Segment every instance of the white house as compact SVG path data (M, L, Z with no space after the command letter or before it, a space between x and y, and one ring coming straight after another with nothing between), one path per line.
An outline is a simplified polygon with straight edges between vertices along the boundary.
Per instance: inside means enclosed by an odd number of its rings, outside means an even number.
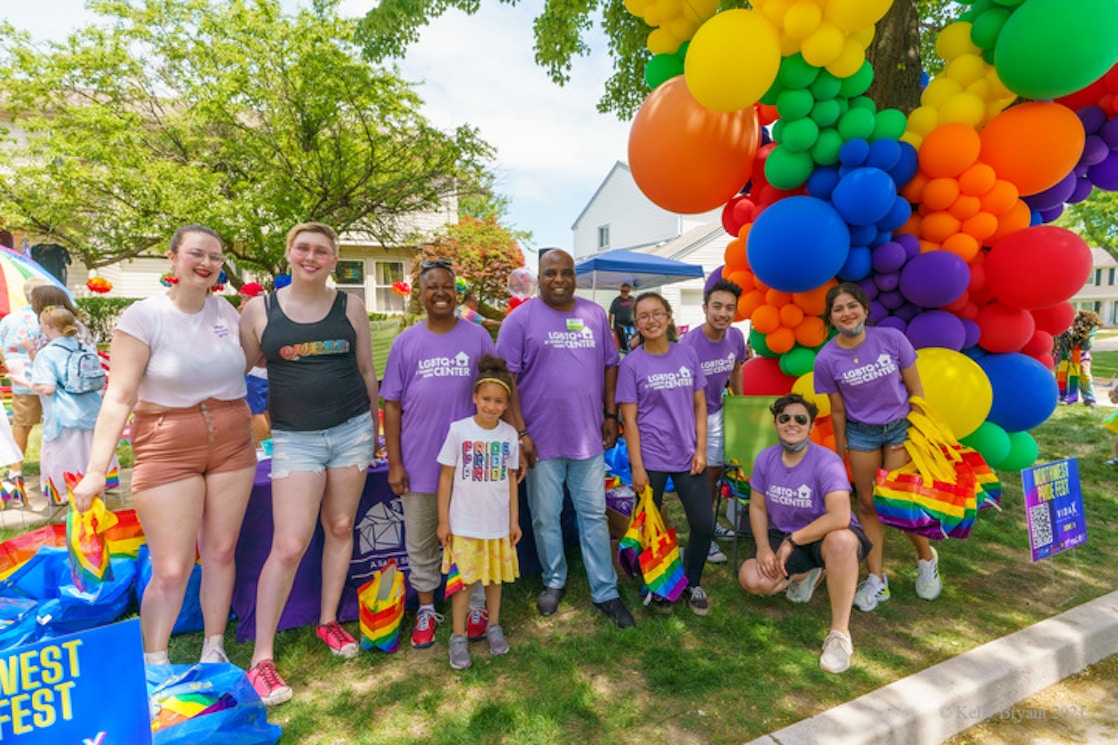
M633 250L702 266L706 276L724 263L725 248L732 238L721 226L721 208L697 215L682 215L668 211L652 203L636 185L628 165L619 161L615 163L572 226L573 238L573 257L577 261L611 249ZM677 326L697 325L703 321L702 306L703 281L695 279L663 286L658 290L673 305ZM593 299L607 308L615 295L614 290L593 292L580 290L579 294Z
M1118 273L1118 262L1106 249L1092 248L1093 270L1084 288L1070 300L1077 309L1092 310L1099 314L1106 326L1118 326Z

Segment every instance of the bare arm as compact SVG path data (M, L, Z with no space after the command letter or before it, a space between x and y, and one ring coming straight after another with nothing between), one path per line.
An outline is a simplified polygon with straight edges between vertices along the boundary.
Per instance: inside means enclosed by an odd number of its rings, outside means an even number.
M438 501L438 518L437 537L442 545L447 546L451 536L451 531L449 523L449 511L455 466L442 465L440 475L437 495Z
M536 447L523 417L517 382L518 374L509 372L512 383L510 399L510 404L503 418L517 429L518 433L527 432L518 439L521 449L520 475L522 480L527 470L532 468L537 461L537 454Z
M509 510L510 532L509 536L511 544L515 546L520 540L522 536L522 530L519 524L519 503L518 480L511 477L510 473L509 484Z
M616 415L617 410L616 397L616 389L618 373L618 367L607 367L604 374L603 412ZM603 418L602 433L603 447L608 450L615 446L619 435L619 424L617 419L607 416Z
M831 405L831 418L835 439L835 450L839 457L845 460L846 450L846 439L845 435L846 423L846 414L841 393L828 393L828 395Z
M824 498L826 512L818 517L807 525L792 532L789 536L796 545L804 545L813 543L825 537L828 533L849 527L851 518L851 500L849 490L836 490L826 494Z
M389 466L388 482L390 487L395 494L402 496L410 490L409 478L402 462L401 433L402 429L402 409L401 402L386 400L384 408L384 429L388 462Z
M738 360L735 364L732 370L729 381L731 392L735 395L742 395L742 369L744 364L744 360Z
M150 357L150 348L142 341L118 329L114 334L111 344L112 380L105 393L99 415L95 426L90 458L83 479L74 490L74 497L77 508L81 511L88 510L94 496L104 492L106 473L128 418L138 400L138 389Z
M246 358L246 373L254 367L263 365L261 342L263 330L266 323L266 313L263 296L249 300L240 318L239 325L240 342Z
M749 505L749 521L757 552L756 557L758 568L762 575L771 579L776 579L786 576L784 565L784 559L779 558L772 550L768 537L769 520L767 514L767 506L765 502L765 495L756 489L751 489Z
M356 346L355 350L358 368L364 380L370 401L370 408L376 428L378 418L379 400L379 390L374 361L371 350L371 331L367 314L361 300L354 295L347 295L346 314L356 333Z
M708 426L705 389L701 389L693 392L694 402L694 412L696 420L696 429L697 439L696 450L693 455L690 473L694 475L704 472L707 466L706 458L707 436L707 430Z
M639 495L649 484L648 474L643 465L640 449L640 435L637 423L637 403L620 403L621 418L624 425L626 437L626 443L631 468L634 491Z
M910 396L924 397L922 385L917 368L915 363L901 370L902 378Z

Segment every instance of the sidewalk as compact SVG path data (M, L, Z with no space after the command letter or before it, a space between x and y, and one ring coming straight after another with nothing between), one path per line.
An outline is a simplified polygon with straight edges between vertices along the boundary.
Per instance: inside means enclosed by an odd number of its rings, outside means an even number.
M1014 705L1100 660L1118 654L1118 590L951 659L834 708L753 741L752 745L853 745L868 744L935 745L987 719L1005 713L1024 722L1041 719L1040 713ZM1091 743L1116 741L1111 725L1118 716L1118 697L1111 695L1105 707L1078 711L1080 716L1098 720L1087 725ZM1013 742L1033 742L1025 738Z
M30 507L10 506L4 510L0 510L0 528L15 530L24 532L37 528L50 522L60 523L66 520L66 508L49 504L47 499L42 494L39 484L39 474L29 474L25 479L25 491ZM130 493L131 468L121 468L120 473L121 487L105 492L105 505L110 510L132 509Z

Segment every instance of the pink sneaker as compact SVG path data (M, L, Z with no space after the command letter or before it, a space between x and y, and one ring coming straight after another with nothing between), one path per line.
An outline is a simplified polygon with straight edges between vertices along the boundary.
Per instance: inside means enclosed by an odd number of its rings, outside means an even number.
M469 641L480 641L486 639L487 630L489 625L488 611L484 608L478 609L470 609L467 621L467 637Z
M293 695L292 689L285 683L276 670L272 660L263 660L249 670L247 676L254 689L260 697L262 702L267 706L274 706L289 701Z
M316 627L316 634L330 649L333 654L348 659L355 657L358 653L358 647L354 638L336 621Z

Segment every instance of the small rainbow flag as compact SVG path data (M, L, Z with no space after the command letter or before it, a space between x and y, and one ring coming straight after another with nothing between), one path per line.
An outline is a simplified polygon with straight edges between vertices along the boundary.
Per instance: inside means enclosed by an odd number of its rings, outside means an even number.
M393 557L367 582L358 591L361 639L362 647L366 649L379 649L389 654L398 652L401 626L406 596L406 588L404 576Z
M67 503L61 496L54 484L52 479L49 478L44 488L44 496L48 497L49 503L53 506L63 506Z
M24 507L28 507L29 503L26 494L25 486L23 478L21 474L12 474L12 480L13 486L10 493L13 500L17 502Z
M114 466L106 475L106 481L105 488L108 489L116 488L120 487L119 467Z
M95 497L89 510L79 514L73 500L72 490L81 477L71 473L64 473L70 506L66 523L66 543L70 559L71 576L75 587L84 592L96 587L103 581L112 578L109 547L105 532L117 523L117 516L107 510L100 498Z
M231 693L225 693L220 696L210 693L191 693L169 696L154 703L159 707L151 723L152 731L156 732L191 719L235 707L238 701Z
M444 594L444 598L448 598L456 592L465 588L465 586L458 568L456 562L451 564L450 570L447 574L446 584Z

